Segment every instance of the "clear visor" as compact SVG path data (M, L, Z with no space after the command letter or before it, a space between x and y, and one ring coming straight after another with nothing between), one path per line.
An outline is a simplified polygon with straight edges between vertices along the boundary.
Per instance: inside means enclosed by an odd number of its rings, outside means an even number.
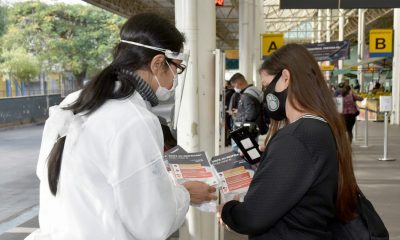
M186 74L188 70L189 64L189 57L190 55L189 50L185 50L183 54L184 58L183 57L182 64L186 65L186 70L181 74L178 75L178 85L175 92L175 105L173 117L172 126L174 130L176 130L181 107L182 99L185 87Z
M121 42L150 49L164 53L165 57L169 59L183 61L179 64L183 64L186 68L188 65L189 57L190 55L189 50L185 50L182 52L175 52L171 50L157 47L144 44L140 43L121 39ZM185 86L185 83L187 68L186 69L183 73L178 75L178 84L174 95L175 99L175 105L173 109L174 112L172 117L171 118L171 126L175 129L176 129L180 111L182 98Z

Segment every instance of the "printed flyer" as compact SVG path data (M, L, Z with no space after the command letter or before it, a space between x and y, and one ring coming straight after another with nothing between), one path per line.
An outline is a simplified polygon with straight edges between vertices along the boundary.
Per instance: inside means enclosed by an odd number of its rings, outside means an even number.
M166 160L168 161L172 174L177 182L178 183L182 183L188 181L201 181L213 186L218 185L218 179L207 158L205 152L187 153L182 153L181 151L178 153L172 153L166 154Z
M245 195L252 180L254 175L254 171L249 163L242 157L236 153L230 152L211 158L211 164L213 165L217 172L220 180L222 201L225 202L232 200L236 195L240 195L241 201Z

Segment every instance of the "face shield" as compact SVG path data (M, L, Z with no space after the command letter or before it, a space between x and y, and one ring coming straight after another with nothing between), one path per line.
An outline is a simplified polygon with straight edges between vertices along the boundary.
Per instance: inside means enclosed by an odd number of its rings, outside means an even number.
M178 74L178 84L175 91L174 98L175 101L173 106L169 112L169 116L160 116L170 120L170 127L173 127L173 129L176 129L179 115L184 88L185 84L186 74L187 71L184 71L180 74ZM120 40L121 42L150 49L164 53L165 57L168 59L181 61L180 65L188 66L188 62L190 54L189 55L189 50L185 50L181 52L175 52L171 50L157 47L144 44L136 42L124 40ZM176 70L179 71L179 69Z

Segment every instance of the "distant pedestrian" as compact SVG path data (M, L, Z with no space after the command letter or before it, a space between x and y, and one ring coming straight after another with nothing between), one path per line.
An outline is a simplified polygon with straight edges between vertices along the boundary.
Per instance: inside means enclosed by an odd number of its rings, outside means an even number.
M261 90L252 85L248 83L243 75L238 72L231 77L230 82L234 87L235 91L239 94L240 98L238 104L237 109L232 109L233 119L234 124L232 129L236 129L248 124L250 132L253 138L257 139L259 133L257 129L256 121L261 112L260 110L262 105L263 97ZM237 145L232 141L232 150L236 152L238 151Z
M350 140L351 142L353 138L353 133L352 133L356 120L356 118L359 114L360 113L356 104L356 101L362 101L363 99L362 97L357 95L352 92L350 86L344 86L342 90L341 97L342 95L343 101L343 112L342 112L346 125L347 132Z

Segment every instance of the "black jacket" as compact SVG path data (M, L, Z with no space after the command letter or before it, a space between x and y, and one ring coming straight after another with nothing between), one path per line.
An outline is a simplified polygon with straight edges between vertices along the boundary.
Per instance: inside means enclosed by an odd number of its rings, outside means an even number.
M249 85L249 86L241 91L240 100L238 104L238 107L236 117L234 118L234 122L238 125L248 122L254 122L257 118L260 113L260 109L258 104L262 102L262 92L258 89L255 87L251 85ZM258 99L259 103L255 103L254 99ZM252 97L248 96L251 95Z
M338 179L338 165L336 157L336 144L329 125L325 122L311 118L302 118L278 131L270 142L259 166L243 202L231 201L225 204L222 211L222 219L229 227L237 232L248 235L250 240L328 240L332 238L331 233L327 229L328 223L334 218Z

